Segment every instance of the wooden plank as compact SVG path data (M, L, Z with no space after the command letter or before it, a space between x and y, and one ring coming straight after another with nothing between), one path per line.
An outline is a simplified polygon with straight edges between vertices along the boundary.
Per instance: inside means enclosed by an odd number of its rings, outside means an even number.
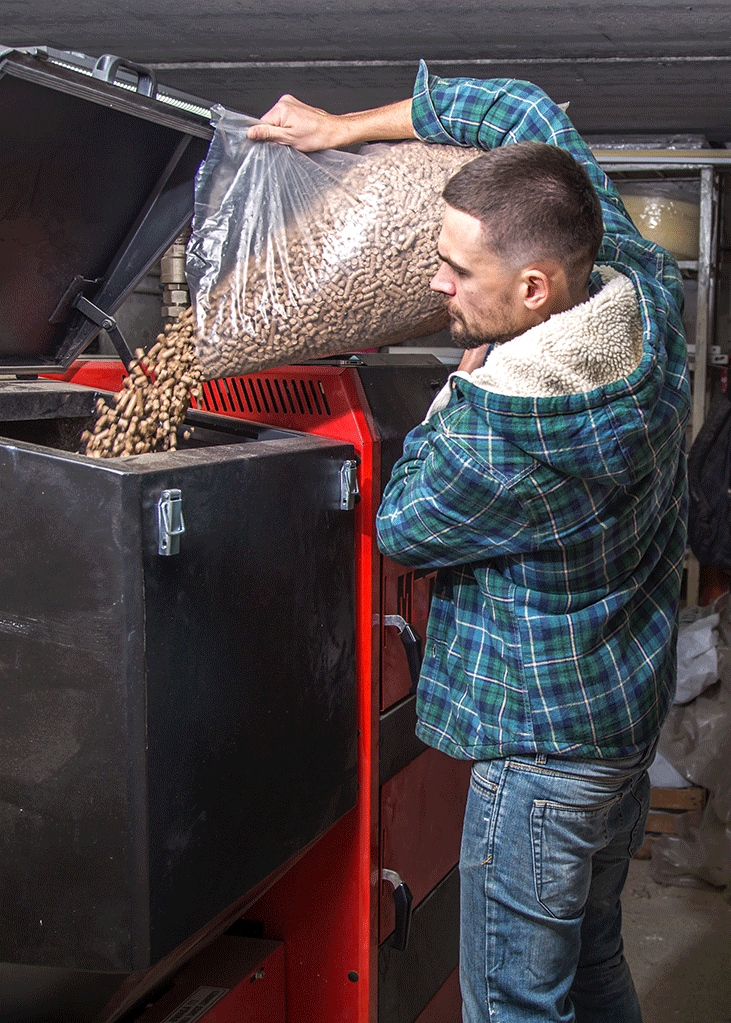
M705 806L707 795L707 790L701 787L671 788L653 787L651 794L651 808L661 810L700 810Z
M651 858L652 843L661 835L677 833L677 829L683 818L688 812L702 810L706 803L708 791L701 787L672 788L668 787L653 787L651 795L651 809L648 817L644 842L634 858L644 860Z
M652 833L673 834L677 832L677 827L684 814L675 812L655 812L651 811L648 816L646 828L646 833Z

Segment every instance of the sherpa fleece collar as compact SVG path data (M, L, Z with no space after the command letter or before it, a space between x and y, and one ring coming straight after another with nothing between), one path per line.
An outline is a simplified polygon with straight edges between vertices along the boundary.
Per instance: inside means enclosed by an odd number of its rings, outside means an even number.
M643 348L642 318L634 286L629 278L607 266L596 266L605 286L586 302L553 316L510 341L492 349L484 365L470 374L458 371L451 376L465 379L480 387L499 394L532 397L547 397L581 393L609 384L630 374L640 364ZM435 398L427 417L446 408L452 388L448 385Z

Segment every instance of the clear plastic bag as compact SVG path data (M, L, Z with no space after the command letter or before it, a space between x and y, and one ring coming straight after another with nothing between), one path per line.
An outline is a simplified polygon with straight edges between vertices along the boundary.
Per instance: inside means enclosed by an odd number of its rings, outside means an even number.
M430 290L429 283L437 268L436 244L444 206L440 193L449 177L478 154L472 150L413 141L366 146L357 153L330 151L307 155L282 145L249 141L245 134L253 119L217 107L215 136L196 180L195 210L186 268L196 312L198 335L197 356L205 378L242 374L277 365L360 350L434 333L447 324L443 298Z

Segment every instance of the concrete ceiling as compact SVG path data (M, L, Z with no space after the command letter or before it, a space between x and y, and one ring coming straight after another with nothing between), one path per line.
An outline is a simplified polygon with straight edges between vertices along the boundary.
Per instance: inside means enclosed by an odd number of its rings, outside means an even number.
M579 130L587 134L652 133L700 133L719 144L731 138L731 5L725 0L670 4L664 0L605 0L601 3L539 2L532 0L492 3L381 0L344 2L279 0L256 4L241 0L74 0L3 0L0 42L9 45L45 44L95 55L111 53L154 67L161 82L255 116L266 111L283 91L334 111L360 109L399 99L409 93L419 57L425 57L433 73L482 77L512 76L532 79L559 102L570 101L570 116Z

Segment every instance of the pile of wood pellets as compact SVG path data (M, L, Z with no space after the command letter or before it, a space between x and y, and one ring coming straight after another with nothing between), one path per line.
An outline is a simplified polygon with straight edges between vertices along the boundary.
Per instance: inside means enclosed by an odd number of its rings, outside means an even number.
M193 311L191 307L182 313L175 323L168 325L148 352L137 349L122 388L109 404L100 398L97 402L95 422L92 430L82 433L82 453L94 457L121 457L150 452L169 451L177 448L179 431L193 397L200 405L202 394L202 374L195 357L195 320Z
M206 294L197 295L198 338L197 355L205 379L243 374L278 365L394 343L432 333L447 325L443 296L430 291L429 284L438 267L436 245L444 207L441 192L448 178L477 155L474 150L415 142L378 146L353 165L339 184L314 202L304 230L301 223L289 227L284 244L251 237L252 254L243 259Z

